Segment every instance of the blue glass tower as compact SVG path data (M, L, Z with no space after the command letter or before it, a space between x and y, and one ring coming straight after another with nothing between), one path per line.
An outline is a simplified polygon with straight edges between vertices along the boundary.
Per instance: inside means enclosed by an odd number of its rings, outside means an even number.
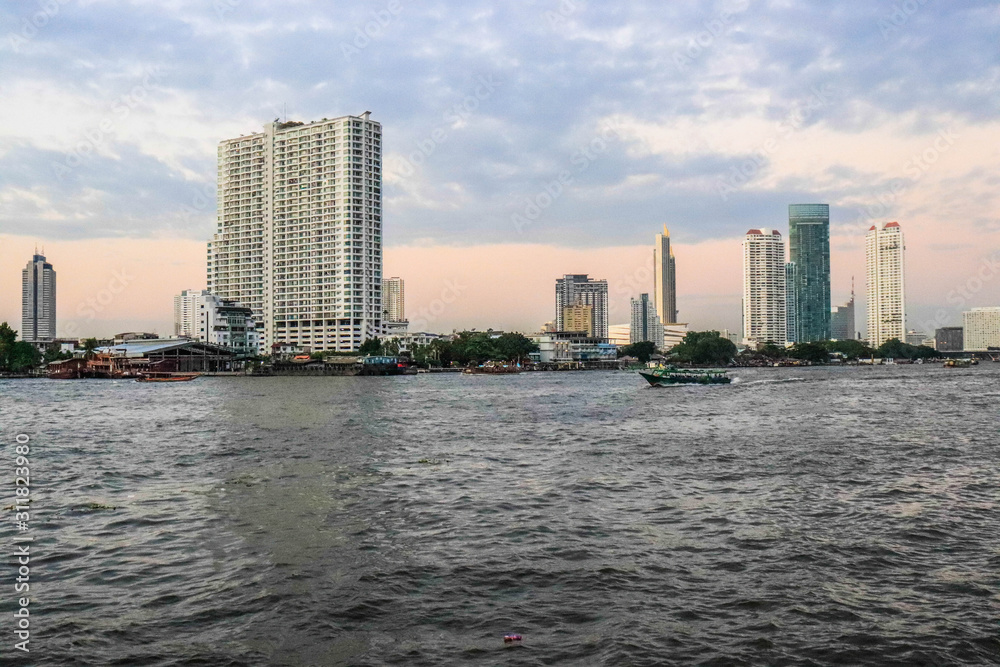
M789 206L789 232L790 262L795 265L793 281L794 285L796 341L807 342L831 339L830 254L829 231L829 204L796 204Z

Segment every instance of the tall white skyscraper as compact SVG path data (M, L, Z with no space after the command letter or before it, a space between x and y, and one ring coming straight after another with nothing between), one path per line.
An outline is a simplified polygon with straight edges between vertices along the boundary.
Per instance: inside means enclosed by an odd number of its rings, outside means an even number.
M384 322L401 322L405 321L405 296L404 283L403 279L396 277L383 279L382 284L382 296L383 318Z
M743 338L749 344L773 343L782 347L786 342L786 277L785 246L779 231L767 229L752 229L747 232L744 243L743 273L744 277L743 312Z
M866 236L868 327L868 342L875 348L892 338L905 341L905 317L904 238L898 222L891 222L878 226L872 226Z
M37 249L32 259L22 271L22 322L20 336L23 341L35 343L51 342L56 336L56 274L51 264L47 262L44 255L38 254Z
M360 116L348 116L308 123L275 121L266 125L263 132L222 141L218 149L218 228L208 248L208 291L223 298L250 307L263 332L260 351L268 351L274 342L296 343L316 351L351 351L381 331L382 293L381 125L366 112Z
M556 281L556 317L555 321L557 331L566 331L565 308L577 305L591 306L593 310L592 315L592 329L588 335L600 338L608 338L608 285L606 280L592 280L585 274L568 274Z
M664 337L664 328L659 317L656 312L655 304L650 300L648 294L642 294L637 298L631 298L631 310L630 343L651 342L659 349L663 349Z
M654 305L664 324L676 323L678 315L677 311L676 288L676 265L669 232L665 225L663 234L657 234L654 249Z

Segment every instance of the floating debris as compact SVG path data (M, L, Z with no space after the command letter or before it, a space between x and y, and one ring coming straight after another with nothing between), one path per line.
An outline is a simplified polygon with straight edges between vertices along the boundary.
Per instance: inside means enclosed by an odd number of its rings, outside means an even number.
M504 643L510 644L522 641L522 635L518 634L505 634L503 639Z

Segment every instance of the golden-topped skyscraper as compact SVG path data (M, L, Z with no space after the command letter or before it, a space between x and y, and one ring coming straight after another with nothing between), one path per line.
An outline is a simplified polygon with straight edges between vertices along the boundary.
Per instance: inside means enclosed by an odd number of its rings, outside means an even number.
M676 281L675 259L671 244L669 231L664 224L663 234L657 234L654 249L654 301L655 307L664 324L670 324L677 323Z

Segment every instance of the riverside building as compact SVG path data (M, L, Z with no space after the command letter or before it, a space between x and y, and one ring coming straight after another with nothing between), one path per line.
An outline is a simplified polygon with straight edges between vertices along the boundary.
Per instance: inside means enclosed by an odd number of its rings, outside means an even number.
M832 307L831 318L831 338L837 340L845 340L854 339L856 335L855 322L855 297L853 287L850 299L846 302L838 306Z
M877 347L891 339L906 340L905 317L904 243L902 231L898 222L890 222L880 226L872 225L866 236L867 297L868 305L868 343L873 347Z
M50 343L56 339L56 273L44 255L38 254L37 250L22 272L22 321L20 334L21 340L31 343Z
M807 342L830 339L831 335L831 321L829 219L829 204L796 204L789 206L789 261L795 264L794 279L794 296L796 312L796 329L795 342Z
M174 297L174 308L175 314L174 327L175 335L226 347L241 355L254 355L259 353L260 341L252 309L243 306L233 301L223 299L204 290L186 290Z
M208 291L226 299L249 307L263 332L259 344L262 353L278 341L309 347L313 351L351 351L380 333L382 320L382 262L381 125L366 112L359 116L347 116L308 123L275 121L264 126L265 131L222 141L218 148L218 216L216 232L208 246Z
M969 351L985 351L991 348L1000 349L1000 307L982 307L963 312L964 336L964 350Z
M608 339L608 285L606 280L592 280L585 274L566 274L563 278L557 279L555 293L556 299L555 310L557 331L562 332L566 330L565 308L576 305L591 306L592 310L592 324L588 336L604 339Z
M785 248L780 232L768 229L752 229L747 232L744 243L743 273L744 277L743 308L743 336L745 344L756 345L768 343L784 346L786 342Z

